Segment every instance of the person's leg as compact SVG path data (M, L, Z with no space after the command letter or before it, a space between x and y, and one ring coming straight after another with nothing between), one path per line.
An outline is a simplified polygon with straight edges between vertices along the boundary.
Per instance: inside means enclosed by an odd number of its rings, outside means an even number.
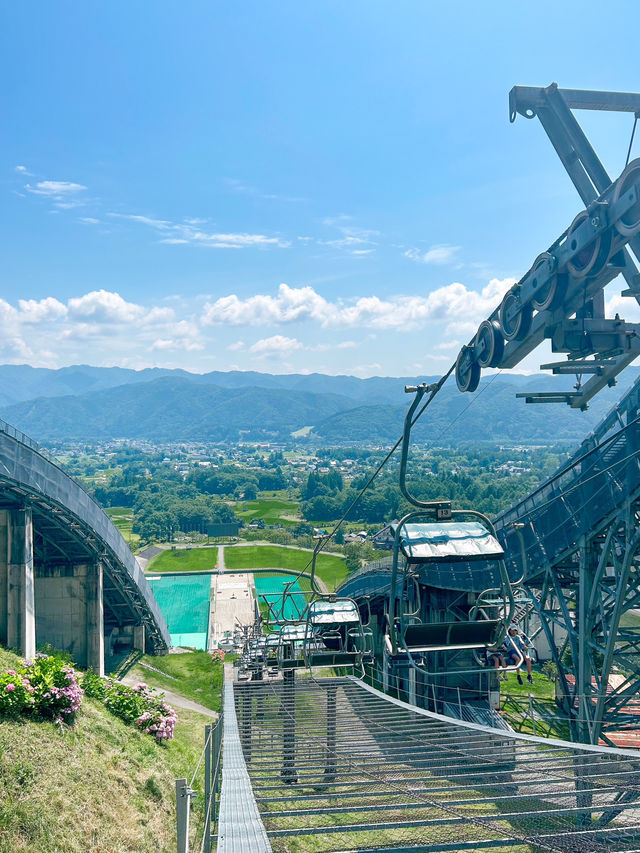
M527 679L529 683L533 683L532 672L532 665L531 658L527 655L524 659L527 670Z

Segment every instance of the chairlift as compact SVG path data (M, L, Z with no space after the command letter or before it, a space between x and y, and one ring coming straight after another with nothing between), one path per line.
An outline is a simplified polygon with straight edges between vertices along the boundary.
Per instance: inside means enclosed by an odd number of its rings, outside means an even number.
M278 667L282 670L301 668L306 665L303 653L303 645L307 632L306 623L300 621L299 623L283 625L277 634L278 642L276 653Z
M370 629L365 630L361 619L360 612L355 602L348 598L338 598L334 597L314 600L307 609L306 620L306 630L303 647L304 657L308 668L328 666L344 666L362 669L363 664L372 654L372 635Z
M485 515L475 510L452 510L449 501L422 501L411 494L405 482L411 430L416 410L425 394L434 391L434 386L423 385L405 388L406 392L414 392L415 396L405 418L400 468L400 489L414 509L390 527L394 535L392 570L385 645L388 653L393 657L405 658L412 667L428 673L423 656L431 653L471 651L478 662L478 653L497 649L503 640L515 609L515 599L504 561L504 553L491 522ZM473 592L472 583L480 587L476 591L480 599L490 591L498 602L497 612L488 613L481 607L473 607L463 614L467 617L431 622L423 618L420 598L420 578L434 587ZM459 674L479 671L477 666L473 669L438 669L437 675L453 672Z

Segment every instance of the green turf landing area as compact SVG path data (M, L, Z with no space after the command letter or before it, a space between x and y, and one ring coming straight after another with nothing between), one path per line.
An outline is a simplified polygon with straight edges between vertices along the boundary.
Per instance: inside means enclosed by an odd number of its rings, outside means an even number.
M256 590L259 599L266 594L269 594L268 600L272 607L275 618L280 619L296 620L304 610L306 603L306 598L300 587L296 580L289 588L290 594L282 607L282 598L275 597L281 595L285 584L291 583L292 578L288 576L274 576L255 574L254 578Z
M147 580L168 626L172 644L176 646L183 645L199 649L206 649L209 617L210 601L211 575L201 575L169 576Z

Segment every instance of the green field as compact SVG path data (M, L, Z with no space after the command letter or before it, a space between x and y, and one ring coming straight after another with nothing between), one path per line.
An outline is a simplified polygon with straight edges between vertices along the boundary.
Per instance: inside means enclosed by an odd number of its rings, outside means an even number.
M110 507L105 509L105 513L109 516L129 546L134 549L138 547L140 540L139 535L132 533L132 527L134 519L133 509L122 507Z
M146 569L147 573L152 572L201 571L211 571L215 569L218 561L218 547L196 548L188 549L166 550L151 560Z
M298 571L304 570L308 571L312 552L275 545L254 545L252 546L226 546L225 551L225 563L226 569L280 568ZM317 570L320 577L327 585L331 591L346 578L347 574L345 559L337 555L319 554L317 561Z
M295 526L300 521L294 521L284 516L298 516L298 503L281 498L267 498L263 497L256 500L239 502L235 508L236 513L247 525L259 518L263 519L267 525L281 524L283 526Z

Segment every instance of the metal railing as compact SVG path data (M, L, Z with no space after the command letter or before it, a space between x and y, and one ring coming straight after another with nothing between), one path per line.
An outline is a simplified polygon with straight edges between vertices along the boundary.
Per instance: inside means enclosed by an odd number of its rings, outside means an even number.
M175 784L176 810L177 853L193 853L197 850L201 853L210 853L212 840L218 820L220 791L221 787L223 716L222 712L216 722L205 726L205 743L190 782L185 778L177 779ZM190 845L190 823L191 799L198 793L192 786L204 761L204 825L200 847Z

